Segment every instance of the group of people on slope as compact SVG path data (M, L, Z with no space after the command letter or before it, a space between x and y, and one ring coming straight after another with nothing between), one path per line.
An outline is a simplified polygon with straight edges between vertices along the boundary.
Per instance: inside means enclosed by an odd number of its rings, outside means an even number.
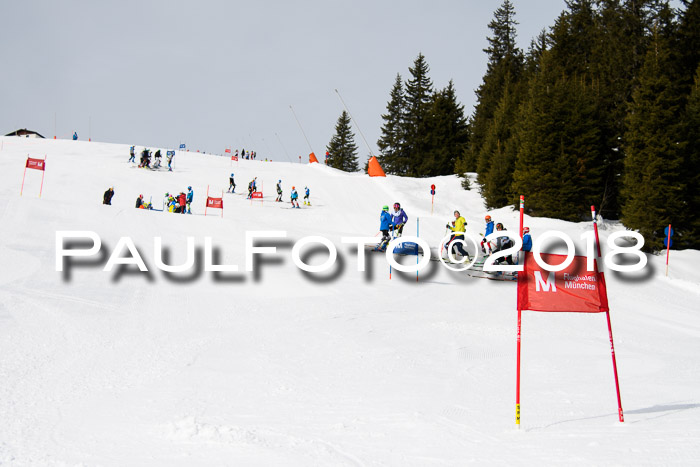
M299 195L294 185L291 187L290 200L293 208L300 208L298 200ZM253 193L257 193L257 177L253 177L255 178L248 183L248 194L247 199L252 199ZM280 178L276 185L277 196L275 202L283 202L282 198L283 196L282 181ZM311 206L310 199L310 190L308 187L304 187L304 205ZM230 184L227 192L235 193L235 189L236 185L234 179L234 173L231 173L229 180Z
M136 199L135 208L140 209L145 209L149 210L153 209L151 201L147 202L144 199L143 194L140 194L138 198Z
M496 252L513 247L513 241L509 236L505 235L498 236L494 241L487 241L486 237L493 233L495 228L495 232L503 232L506 230L502 223L494 223L490 215L485 215L485 227L484 238L480 243L483 255L488 256ZM446 225L453 233L446 247L451 246L452 252L456 252L465 257L469 258L469 254L464 250L463 245L467 222L460 214L459 211L454 211L455 221ZM531 251L532 247L532 240L529 227L523 227L523 251ZM497 264L504 261L508 264L513 264L512 256L508 255L504 258L499 258L496 262ZM454 242L455 239L463 241Z
M380 230L382 234L382 239L375 249L384 251L391 239L390 232L395 232L395 236L401 236L403 228L407 221L408 217L397 201L391 214L387 205L383 206L380 216ZM454 213L455 220L445 226L453 233L445 246L445 250L469 259L471 255L463 248L467 222L457 209ZM496 238L493 244L484 238L481 243L482 252L487 256L493 253L512 247L512 241L506 234ZM494 232L494 227L497 232L506 231L502 223L494 223L490 215L485 215L485 237ZM532 241L529 227L523 227L523 251L532 251ZM511 256L506 256L504 260L499 258L498 262L505 260L507 264L513 264Z
M242 149L240 155L241 159L251 160L255 160L257 156L257 155L256 151L245 151L245 149ZM235 153L236 160L238 160L239 156L239 152L236 148Z
M186 195L183 191L178 195L165 194L164 203L164 211L178 213L191 214L191 204L193 201L193 190L191 186L188 186ZM137 198L135 204L135 209L153 209L152 202L146 202L142 193ZM114 191L114 187L110 187L103 193L103 204L110 205L115 192Z
M294 186L292 186L290 194L290 200L293 208L300 208L298 201L299 194ZM277 197L275 201L278 202L283 202L282 198L283 196L282 183L281 179L277 181L276 187ZM303 200L305 206L311 206L310 201L310 189L305 186L304 189L304 196Z
M383 206L380 216L380 230L382 234L382 239L375 249L379 251L385 251L390 241L392 236L397 237L402 236L403 228L408 220L408 216L401 207L400 203L396 202L393 206L393 210L390 214L388 205Z
M138 166L140 168L146 168L157 169L162 166L161 161L162 155L160 149L159 149L152 155L155 160L153 166L151 166L151 152L148 148L144 148L140 156L140 162ZM174 151L171 151L167 156L168 170L172 172L172 162L174 155ZM135 146L132 145L129 151L130 157L128 161L135 163Z
M176 213L191 214L191 204L193 201L193 191L191 186L188 186L187 190L187 194L180 192L179 195L172 195L169 193L165 193L164 206L164 211Z

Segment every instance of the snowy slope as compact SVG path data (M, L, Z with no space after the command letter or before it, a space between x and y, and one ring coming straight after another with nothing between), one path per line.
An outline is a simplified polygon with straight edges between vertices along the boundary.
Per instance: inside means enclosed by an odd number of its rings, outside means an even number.
M353 250L339 241L342 236L375 236L381 205L400 201L410 217L406 232L413 233L420 216L420 235L437 247L455 208L466 217L472 234L483 230L484 205L477 192L460 190L457 177L373 179L316 165L255 161L232 163L224 157L177 152L174 172L141 170L128 164L128 145L2 137L0 147L0 464L15 465L482 465L693 465L700 457L700 429L695 422L700 408L700 296L699 251L672 251L670 278L664 276L665 258L652 257L642 274L607 274L625 423L618 422L605 315L523 313L522 429L514 429L516 310L515 285L452 274L434 262L417 284L413 274L391 276L382 255L370 255L367 275L359 272ZM223 264L245 265L245 231L284 230L289 238L278 243L280 260L265 260L254 273L216 274L198 269L183 275L166 274L154 268L153 237L162 237L173 265L185 261L186 237L194 237L200 252L204 237L211 237ZM55 235L60 230L92 230L100 235L106 257L63 274L55 269ZM322 235L337 244L341 261L332 274L310 275L298 270L290 260L291 242L308 235ZM133 203L141 192L158 206L164 193L184 191L190 184L196 193L192 216L136 210ZM120 237L130 236L151 271L143 274L132 268L109 273L101 269ZM242 195L224 194L224 217L216 209L203 216L205 193L220 194L234 171L240 193L254 176L264 188L265 200L251 203ZM286 201L291 186L310 186L313 206L292 211L287 203L274 203L274 184L282 178ZM576 239L592 225L541 218L526 218L534 236L555 228ZM22 198L19 194L26 155L48 159L42 198L37 198L41 173L28 170ZM490 213L512 230L517 228L518 214L506 208ZM601 226L602 241L622 226L610 221ZM113 206L101 205L103 191L115 186ZM429 184L437 184L436 208L431 216ZM324 253L308 261L323 262Z

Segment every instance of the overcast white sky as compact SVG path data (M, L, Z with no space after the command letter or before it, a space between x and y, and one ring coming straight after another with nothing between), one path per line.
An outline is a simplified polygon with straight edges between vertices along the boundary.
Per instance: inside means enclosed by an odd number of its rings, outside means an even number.
M146 1L27 1L3 2L0 41L2 61L0 68L0 133L26 127L53 138L55 115L57 137L66 139L76 130L80 139L171 148L185 141L189 149L220 153L228 146L257 150L259 158L288 161L284 148L296 162L301 154L306 162L309 148L288 106L292 105L317 155L323 155L343 107L333 89L338 89L375 153L386 104L397 72L406 80L418 52L425 54L434 86L441 89L453 78L459 99L470 115L475 101L474 90L479 86L486 67L487 26L501 0L406 1L309 1ZM513 0L517 12L519 45L524 49L541 29L550 26L565 6L564 0ZM354 130L361 159L365 159L369 152L355 125Z

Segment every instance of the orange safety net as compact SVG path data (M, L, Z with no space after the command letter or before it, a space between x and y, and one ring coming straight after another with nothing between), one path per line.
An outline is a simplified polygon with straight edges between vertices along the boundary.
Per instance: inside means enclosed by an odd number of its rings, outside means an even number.
M368 175L371 177L375 177L377 176L382 177L386 176L381 166L375 156L372 156L369 161L368 166Z

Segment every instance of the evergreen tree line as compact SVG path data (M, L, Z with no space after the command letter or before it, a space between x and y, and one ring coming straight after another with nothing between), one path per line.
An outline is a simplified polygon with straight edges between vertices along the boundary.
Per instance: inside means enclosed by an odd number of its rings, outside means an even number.
M649 250L662 247L664 227L672 223L675 229L674 246L700 248L700 96L700 6L697 1L682 1L682 8L675 12L666 0L569 0L552 28L533 39L526 54L517 47L515 11L511 1L505 0L496 11L490 29L487 71L477 92L478 102L469 122L469 141L454 170L459 174L476 170L480 188L489 208L516 205L520 194L525 195L528 214L576 221L587 218L592 204L607 218L620 218L628 228L639 230Z
M681 0L682 8L674 11L667 0L566 0L566 7L549 30L540 32L524 53L517 45L515 9L510 0L503 1L489 24L487 71L476 93L478 102L468 121L458 101L452 80L445 89L434 90L426 58L420 53L409 70L410 77L406 82L398 73L383 116L378 158L386 173L418 177L477 172L478 185L489 209L518 204L519 195L525 195L528 214L576 221L588 218L592 204L607 218L620 218L628 228L639 230L649 250L661 248L664 227L672 222L676 231L674 247L700 247L700 0ZM357 157L349 117L344 111L336 127L336 135L328 146L332 165L345 170L357 170Z

